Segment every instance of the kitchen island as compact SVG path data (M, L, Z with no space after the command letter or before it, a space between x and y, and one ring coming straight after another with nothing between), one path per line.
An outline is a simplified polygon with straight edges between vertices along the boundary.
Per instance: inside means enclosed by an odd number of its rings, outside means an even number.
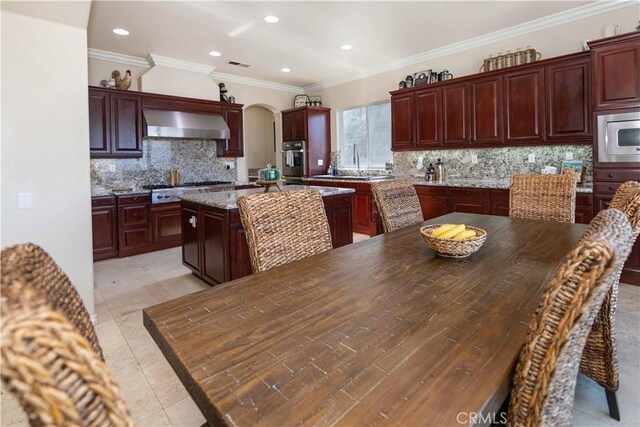
M236 201L239 197L263 192L263 188L186 195L181 198L182 254L183 264L192 270L193 274L211 285L222 283L252 274L249 253L244 230L237 207ZM336 248L350 244L353 240L351 225L353 189L316 186L288 185L283 187L283 191L293 191L305 189L313 189L319 191L323 199L331 233L333 247Z

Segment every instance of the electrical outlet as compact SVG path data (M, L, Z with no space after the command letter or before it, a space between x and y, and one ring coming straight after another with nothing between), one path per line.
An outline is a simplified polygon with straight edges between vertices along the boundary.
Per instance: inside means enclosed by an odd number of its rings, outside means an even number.
M318 159L317 164L318 162L318 166L323 166L323 159Z
M528 155L528 162L531 163L535 163L535 154L532 153Z
M32 208L32 193L18 193L18 209L23 210Z
M234 169L235 169L235 163L233 162L225 162L224 165L225 169L229 170Z
M116 172L116 168L115 164L109 164L108 167L108 171L112 173L115 172Z
M569 151L567 151L565 155L565 159L568 160L572 160L573 158L573 152Z
M476 154L472 154L471 156L471 160L472 164L477 164L478 162L478 156Z

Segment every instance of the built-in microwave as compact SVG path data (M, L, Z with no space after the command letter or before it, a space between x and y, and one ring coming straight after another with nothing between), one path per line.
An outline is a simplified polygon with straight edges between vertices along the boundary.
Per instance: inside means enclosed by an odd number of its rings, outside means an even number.
M637 112L603 115L597 116L598 138L598 162L640 162L640 111Z

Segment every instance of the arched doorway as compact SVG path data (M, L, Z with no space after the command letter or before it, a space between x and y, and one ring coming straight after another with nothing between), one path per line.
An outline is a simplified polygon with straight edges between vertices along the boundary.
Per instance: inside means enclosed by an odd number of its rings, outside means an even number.
M274 113L271 109L261 105L252 105L245 108L244 113L244 131L245 165L248 177L255 176L256 170L266 167L267 164L276 165L277 160L276 151L276 141L275 128L276 118Z

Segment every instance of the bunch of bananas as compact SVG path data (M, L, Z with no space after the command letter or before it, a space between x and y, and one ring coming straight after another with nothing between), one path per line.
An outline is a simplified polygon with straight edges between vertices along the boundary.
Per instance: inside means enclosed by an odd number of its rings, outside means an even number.
M476 237L476 232L471 229L467 229L464 224L443 224L432 232L432 236L445 239L452 239L461 240Z

